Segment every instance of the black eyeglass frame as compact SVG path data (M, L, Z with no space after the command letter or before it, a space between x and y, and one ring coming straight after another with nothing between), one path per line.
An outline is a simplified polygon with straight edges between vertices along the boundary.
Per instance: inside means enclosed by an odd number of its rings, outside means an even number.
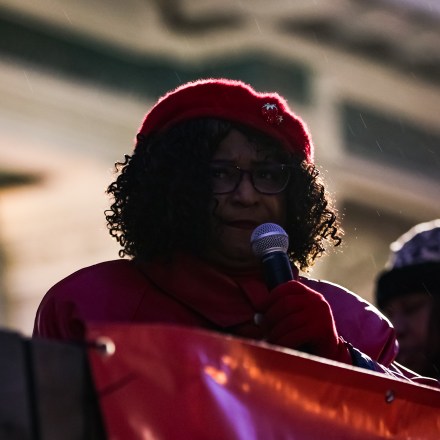
M289 183L291 176L291 170L294 166L290 164L280 163L267 164L268 167L272 166L277 167L281 167L282 170L288 170L288 175L281 189L273 192L262 191L255 185L253 173L258 170L258 168L249 170L244 169L236 165L230 164L224 164L220 165L220 162L217 166L219 168L223 167L226 168L233 168L238 170L240 174L238 179L234 186L231 190L225 191L212 191L216 195L221 195L228 194L232 193L237 190L242 181L244 175L248 174L253 187L258 193L266 195L274 195L282 193L287 187ZM216 169L216 164L210 164L211 169Z

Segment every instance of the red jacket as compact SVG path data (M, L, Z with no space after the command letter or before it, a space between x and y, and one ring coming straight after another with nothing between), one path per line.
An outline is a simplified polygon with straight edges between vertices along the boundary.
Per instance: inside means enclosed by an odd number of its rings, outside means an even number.
M65 340L83 340L85 322L133 322L182 324L254 339L262 339L261 329L254 322L255 314L261 311L260 305L269 292L260 273L225 273L200 260L187 256L180 256L171 264L145 263L134 260L117 260L105 262L79 270L58 283L49 290L40 304L35 321L34 336ZM302 283L321 293L331 306L339 335L356 348L384 366L389 366L394 359L397 349L395 334L388 320L373 306L358 296L334 284L299 277Z

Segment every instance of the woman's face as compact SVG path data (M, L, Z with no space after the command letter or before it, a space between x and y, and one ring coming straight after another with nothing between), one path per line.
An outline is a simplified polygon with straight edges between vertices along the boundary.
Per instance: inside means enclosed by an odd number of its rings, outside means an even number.
M432 305L432 297L425 292L412 292L390 300L384 310L384 312L389 318L396 330L396 334L399 345L399 352L396 360L411 369L421 374L428 368L430 368L430 363L427 358L428 342L428 331Z
M251 251L250 238L253 230L262 223L270 222L285 226L286 219L285 196L284 192L276 194L263 194L256 190L252 183L250 174L244 173L238 186L231 192L224 194L214 194L211 209L212 235L207 257L212 261L225 266L241 268L256 266L259 262ZM246 136L236 129L232 129L226 137L220 144L212 159L211 166L222 164L237 166L243 170L254 170L256 166L275 165L281 163L274 158L274 154L248 140ZM217 170L213 167L213 179L219 175Z

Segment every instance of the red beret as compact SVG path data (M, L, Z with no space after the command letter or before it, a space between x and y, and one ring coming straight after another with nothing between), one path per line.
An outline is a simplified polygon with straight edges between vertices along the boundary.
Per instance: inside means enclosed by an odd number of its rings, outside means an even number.
M313 146L310 135L304 122L289 109L286 99L276 93L258 93L249 85L240 81L225 79L205 79L187 83L166 94L153 107L145 117L138 134L147 135L157 132L161 132L179 122L200 117L214 117L240 123L255 128L280 141L287 150L300 154L309 162L313 162Z

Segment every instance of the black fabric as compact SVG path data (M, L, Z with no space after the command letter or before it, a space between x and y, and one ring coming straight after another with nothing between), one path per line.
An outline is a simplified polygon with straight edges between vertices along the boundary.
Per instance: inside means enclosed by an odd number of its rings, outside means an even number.
M440 295L440 262L431 262L398 268L382 272L377 279L376 286L376 303L379 308L383 308L389 300L412 292L425 292L430 295Z
M346 343L353 361L353 365L357 367L366 369L372 371L378 371L378 370L375 363L371 358L352 346L351 344L347 343Z
M40 339L32 339L26 338L15 332L0 329L0 344L2 351L0 358L0 439L59 440L104 440L106 436L88 362L86 347Z

